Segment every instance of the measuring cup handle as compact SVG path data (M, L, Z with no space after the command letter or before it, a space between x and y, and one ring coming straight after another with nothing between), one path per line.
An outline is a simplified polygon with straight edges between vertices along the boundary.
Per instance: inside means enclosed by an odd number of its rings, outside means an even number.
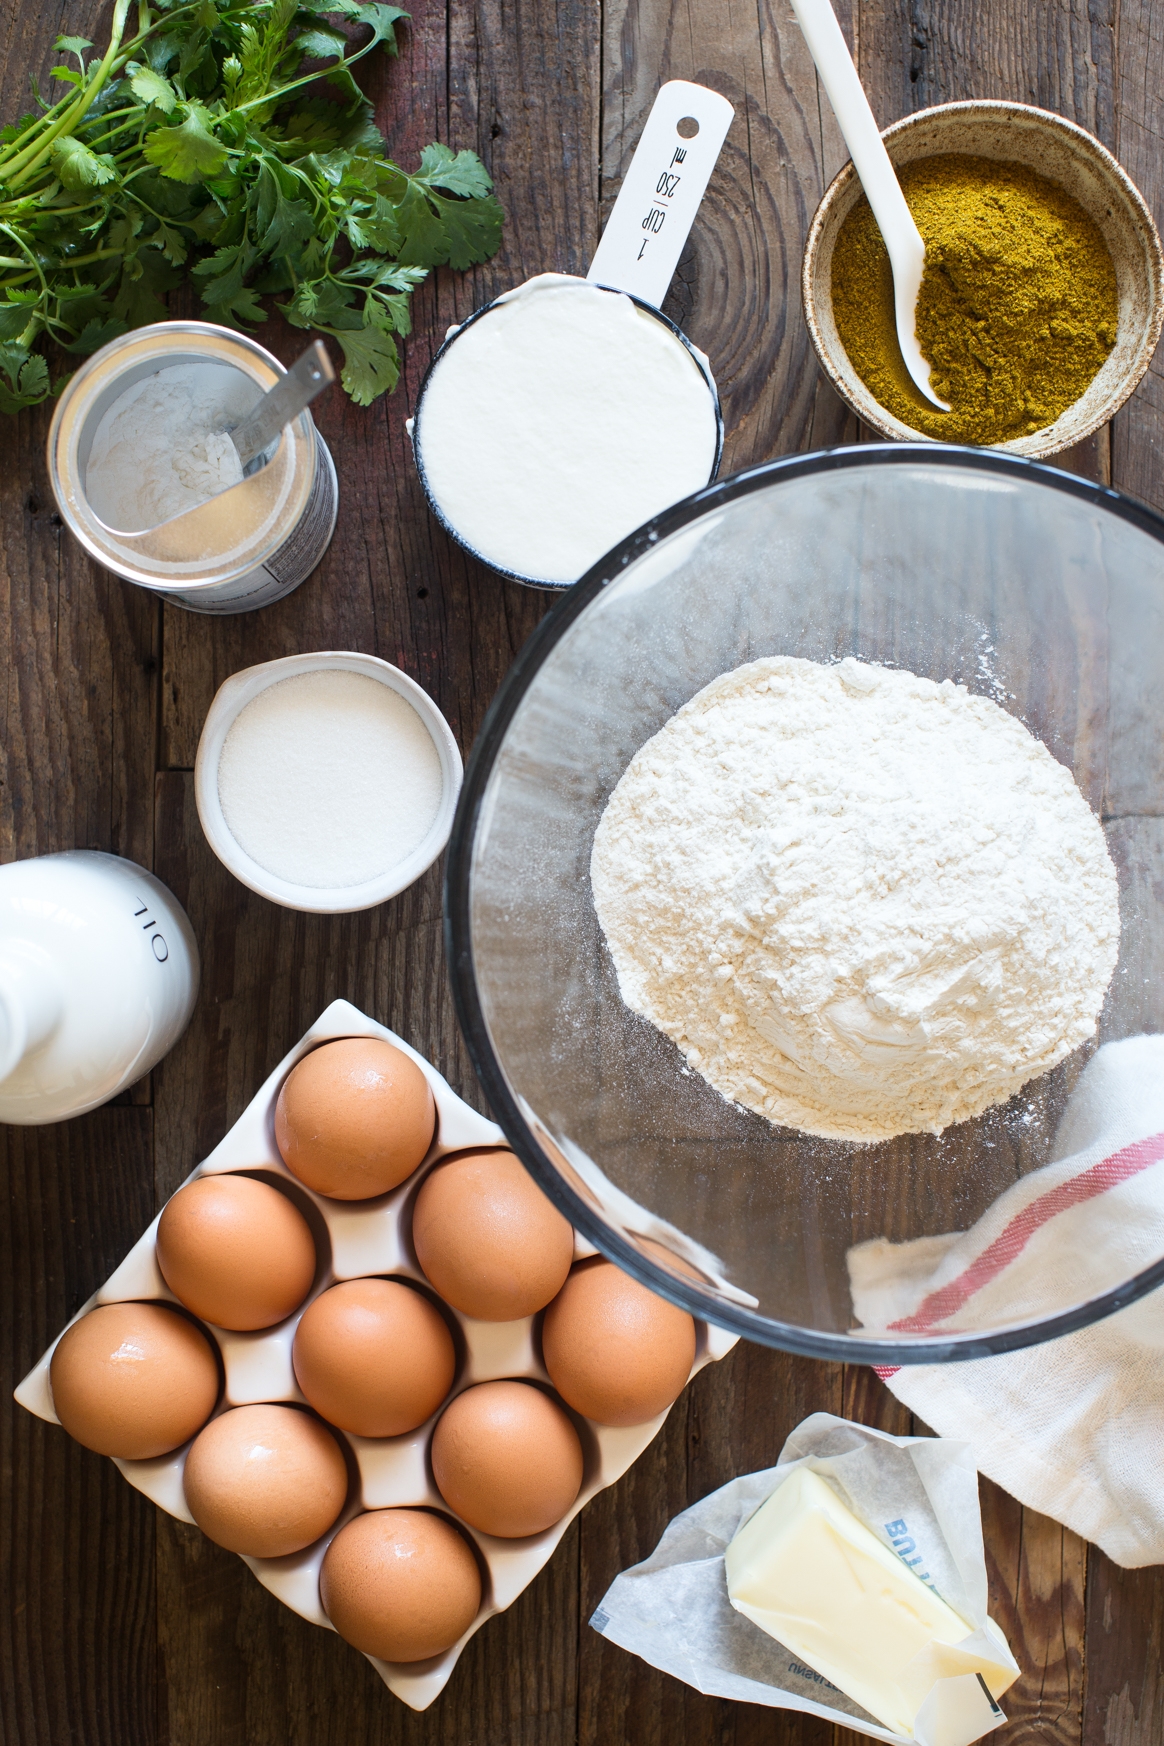
M735 112L731 103L717 92L687 81L673 80L661 86L587 274L589 281L630 293L657 308L662 304Z

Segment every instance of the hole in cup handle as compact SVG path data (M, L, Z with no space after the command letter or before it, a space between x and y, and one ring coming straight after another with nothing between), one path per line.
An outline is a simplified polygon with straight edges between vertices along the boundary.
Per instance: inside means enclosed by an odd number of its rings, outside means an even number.
M690 139L698 135L700 128L698 120L692 116L684 116L677 122L676 131L681 138Z

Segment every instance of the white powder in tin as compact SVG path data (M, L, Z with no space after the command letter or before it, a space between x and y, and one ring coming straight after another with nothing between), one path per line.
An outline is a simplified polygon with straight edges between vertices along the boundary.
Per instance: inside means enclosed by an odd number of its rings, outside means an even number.
M1117 882L1101 829L1069 774L1017 719L965 688L847 659L834 667L781 656L740 666L697 693L634 757L611 796L595 835L591 868L594 899L627 1005L659 1026L719 1093L782 1124L836 1139L868 1141L945 1128L1004 1100L1090 1037L1116 963L1119 934Z
M436 817L442 793L442 773L438 751L423 721L404 697L376 679L348 671L323 669L292 676L267 688L241 711L225 738L218 769L219 796L226 822L237 842L262 868L289 882L316 888L353 886L383 874L419 847Z
M105 412L96 428L85 473L85 492L94 511L108 527L122 532L144 531L188 510L243 479L238 452L226 431L251 410L260 393L248 376L230 366L211 362L186 362L163 368L132 384Z

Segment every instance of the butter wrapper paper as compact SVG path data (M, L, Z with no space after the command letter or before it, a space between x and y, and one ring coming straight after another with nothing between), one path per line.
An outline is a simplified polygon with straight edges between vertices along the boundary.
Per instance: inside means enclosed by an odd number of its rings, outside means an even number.
M787 1439L776 1467L737 1478L672 1520L651 1557L617 1577L589 1622L606 1638L706 1694L817 1715L880 1740L928 1746L968 1746L1007 1719L990 1690L1003 1691L1020 1672L1001 1631L987 1615L987 1581L976 1470L966 1446L945 1438L892 1436L821 1412L803 1421ZM918 1707L912 1736L896 1734L731 1606L728 1594L723 1554L739 1528L803 1464L827 1479L859 1519L967 1622L968 1636L953 1652L936 1645L930 1658L919 1656L908 1672Z

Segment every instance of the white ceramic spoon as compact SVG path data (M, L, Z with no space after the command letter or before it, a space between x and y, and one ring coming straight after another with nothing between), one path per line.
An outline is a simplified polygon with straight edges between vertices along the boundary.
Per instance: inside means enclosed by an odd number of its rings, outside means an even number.
M921 393L938 409L949 412L950 407L936 396L929 383L930 367L922 354L916 336L916 304L924 269L925 245L911 215L830 0L790 0L887 249L893 273L897 338L907 371Z

